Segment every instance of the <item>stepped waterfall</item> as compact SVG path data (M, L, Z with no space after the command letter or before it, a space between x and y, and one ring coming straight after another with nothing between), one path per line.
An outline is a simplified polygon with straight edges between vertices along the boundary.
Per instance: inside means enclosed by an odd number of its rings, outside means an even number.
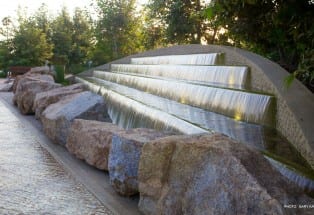
M295 166L309 166L306 162L284 137L275 129L276 119L276 98L272 95L251 89L250 78L250 68L246 66L232 66L224 65L224 53L210 53L206 54L172 55L130 58L130 64L112 63L109 70L94 70L92 75L76 77L76 81L83 83L91 90L103 96L107 103L109 115L114 123L124 128L144 127L178 132L184 134L195 134L209 132L218 132L226 135L244 144L262 151L275 167L283 174L300 186L313 192L314 188L314 181L306 177L295 168ZM297 165L291 167L286 163L293 163Z

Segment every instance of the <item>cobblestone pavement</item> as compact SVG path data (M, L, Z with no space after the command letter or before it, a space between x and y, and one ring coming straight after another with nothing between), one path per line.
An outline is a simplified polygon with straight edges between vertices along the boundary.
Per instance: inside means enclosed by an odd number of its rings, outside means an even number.
M84 186L79 183L69 174L62 167L40 144L38 138L26 127L22 123L0 100L0 214L56 214L60 215L99 214L112 214L112 212L98 201L95 196L88 191Z

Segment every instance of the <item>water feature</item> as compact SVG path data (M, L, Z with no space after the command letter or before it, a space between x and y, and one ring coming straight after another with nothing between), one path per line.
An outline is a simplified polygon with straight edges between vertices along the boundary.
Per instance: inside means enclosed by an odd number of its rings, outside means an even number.
M207 132L217 132L222 133L242 143L261 151L270 159L274 160L273 165L279 171L304 189L314 189L311 184L313 180L308 178L308 174L303 175L291 170L290 166L303 166L306 171L313 172L307 163L285 138L284 138L273 128L275 119L274 111L275 99L272 95L248 91L249 73L248 68L244 66L233 67L229 66L179 65L147 65L160 63L169 64L177 63L188 64L178 60L180 56L162 56L137 59L131 59L132 64L111 64L111 71L94 71L93 77L77 78L77 81L84 83L92 90L104 96L108 104L109 112L113 122L124 128L143 127L174 131L186 134L193 134ZM187 60L187 56L182 55L183 59ZM298 177L292 176L293 172Z
M136 58L132 58L131 61L132 64L175 64L180 65L178 64L208 65L220 64L223 60L223 54L221 53L211 53L209 54L200 54L180 55L173 55L148 57Z
M266 159L283 175L290 181L293 182L304 189L304 191L313 197L314 197L314 180L309 178L309 176L303 175L305 174L301 172L296 168L292 168L294 167L285 164L269 157L265 156Z
M168 113L163 110L153 108L149 106L144 103L141 103L127 96L136 96L131 88L126 88L122 86L115 85L111 83L106 81L100 80L102 86L93 84L98 82L92 78L86 80L79 78L76 80L88 86L91 91L97 92L105 97L108 104L108 111L110 116L114 123L124 128L145 127L153 128L157 129L164 130L176 131L182 133L191 134L207 132L207 131L201 128L176 117ZM123 96L115 91L121 92L126 92ZM137 95L140 95L140 90Z
M228 116L232 117L238 120L268 125L272 125L274 117L272 115L273 100L272 96L240 91L207 86L193 84L181 82L151 78L112 73L107 72L101 76L106 80L141 90L156 95L167 98L187 104L198 107Z
M265 149L270 152L277 154L288 159L294 159L299 162L299 157L292 153L288 142L278 135L274 129L256 124L251 123L247 123L219 114L161 97L129 87L93 77L87 78L77 78L77 81L85 84L91 90L104 96L108 104L109 114L114 123L124 128L143 127L156 128L154 129L177 131L184 134L196 134L206 132L217 132L222 133L251 147L261 150Z
M247 79L248 71L248 67L232 66L204 66L182 65L145 65L123 64L113 64L110 71L115 72L132 73L149 76L160 77L174 78L177 80L184 80L198 82L199 84L212 85L220 86L225 87L242 89L248 86ZM98 77L104 75L102 71L94 71L94 75Z

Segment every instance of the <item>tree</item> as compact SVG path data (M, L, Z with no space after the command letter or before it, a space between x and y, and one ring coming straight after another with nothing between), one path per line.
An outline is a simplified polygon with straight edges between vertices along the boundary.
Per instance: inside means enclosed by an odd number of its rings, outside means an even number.
M0 30L0 34L4 37L6 41L9 41L10 37L12 37L13 29L13 25L12 21L10 17L4 17L2 20L2 26Z
M44 3L42 3L40 7L37 9L32 18L34 19L35 23L37 28L41 29L43 33L45 33L48 40L50 41L51 39L51 22L52 18L50 17L49 12L48 6Z
M106 62L128 55L135 53L143 49L143 47L141 44L141 30L139 18L134 15L135 9L135 0L130 0L126 1L120 0L95 0L96 4L96 9L98 16L98 21L96 22L95 35L96 41L93 60L98 64ZM102 54L103 57L96 56Z
M7 41L0 41L0 70L5 69L3 70L7 70L10 64L11 55L10 46L9 47Z
M53 64L60 65L68 70L71 65L79 65L78 68L86 62L91 49L93 37L92 34L92 22L90 16L84 11L78 8L75 9L74 17L70 16L66 8L64 6L58 15L53 18L49 15L47 5L42 4L35 13L30 16L20 7L18 11L18 27L14 28L9 17L4 18L0 29L0 33L3 38L7 39L0 42L0 65L5 68L11 65L26 65L30 66L43 64L47 60L51 60Z
M165 30L166 30L164 26L165 26L164 22L162 20L151 17L147 11L147 8L142 11L143 18L142 16L142 18L144 23L143 28L143 44L145 48L146 49L150 49L159 48L165 46L167 43L166 33Z
M70 16L66 8L64 6L61 11L56 18L52 21L51 30L51 40L54 45L53 56L52 63L59 65L63 65L66 71L75 72L79 71L72 71L71 68L76 67L81 71L80 67L86 62L90 52L92 48L92 42L93 38L92 33L92 21L90 16L84 11L78 8L75 9L73 17Z
M33 20L31 19L23 19L25 18L19 20L19 27L15 30L15 34L12 40L12 60L14 65L32 66L36 66L44 64L46 60L52 58L52 45L47 42L46 36L41 29L37 28Z
M309 86L314 79L313 58L313 54L314 42L313 38L314 32L314 5L313 1L305 0L237 0L230 1L218 0L214 0L207 10L211 18L215 17L221 26L226 29L226 34L228 38L232 40L234 45L254 51L267 57L277 62L291 72L295 71L294 76L298 76Z
M12 65L35 66L42 65L46 60L51 58L52 54L52 50L53 46L48 42L44 32L36 26L36 22L33 17L27 17L20 7L18 13L18 22L17 27L14 28L12 37L9 41L9 45L10 57L9 64Z
M92 45L92 22L90 17L87 13L82 10L76 7L73 18L72 40L72 44L69 59L70 64L78 64L82 63L86 61Z
M12 39L14 32L14 27L12 21L10 17L6 17L2 19L2 26L0 29L0 38L2 38L2 40L0 40L0 69L2 69L6 70L10 64L11 59L12 45Z
M51 40L54 45L52 62L55 64L59 64L68 66L70 63L70 59L72 44L72 34L73 24L70 16L66 8L64 7L63 7L57 17L53 20L51 28L52 28L52 36Z
M157 0L151 1L148 5L149 15L148 15L150 19L155 20L152 24L154 25L149 29L153 29L157 25L154 23L159 23L158 28L164 28L165 36L167 38L167 42L172 43L177 43L181 44L188 43L201 43L202 37L203 39L209 27L204 18L202 12L205 5L205 1L197 0Z

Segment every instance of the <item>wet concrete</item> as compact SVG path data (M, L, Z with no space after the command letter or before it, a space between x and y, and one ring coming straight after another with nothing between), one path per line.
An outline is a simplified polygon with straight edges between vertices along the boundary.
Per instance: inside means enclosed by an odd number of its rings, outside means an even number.
M62 147L51 143L40 131L41 127L38 121L34 120L34 116L24 116L20 115L10 102L12 95L11 93L0 93L0 214L111 214L138 214L137 207L137 199L125 199L117 195L109 185L108 174L97 170L74 158Z

